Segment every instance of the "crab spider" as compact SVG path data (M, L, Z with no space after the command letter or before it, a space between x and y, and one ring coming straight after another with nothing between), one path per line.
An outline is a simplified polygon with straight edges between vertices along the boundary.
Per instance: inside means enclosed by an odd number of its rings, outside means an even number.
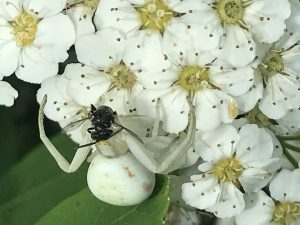
M178 160L180 161L189 149L191 149L194 142L196 121L195 123L195 115L194 108L189 97L187 98L190 108L189 122L186 133L181 131L177 137L173 138L164 136L159 136L158 133L160 121L159 104L159 99L156 108L156 118L153 125L152 134L150 138L144 138L145 144L143 143L133 135L129 134L125 136L125 140L131 152L146 168L155 173L165 173L180 168L176 164ZM52 143L46 135L43 122L44 116L44 110L47 100L47 96L45 95L42 100L40 106L38 120L39 131L40 133L40 138L61 169L66 172L69 173L75 172L88 157L91 150L89 146L78 148L70 164ZM151 149L154 147L158 147L160 151L157 156Z

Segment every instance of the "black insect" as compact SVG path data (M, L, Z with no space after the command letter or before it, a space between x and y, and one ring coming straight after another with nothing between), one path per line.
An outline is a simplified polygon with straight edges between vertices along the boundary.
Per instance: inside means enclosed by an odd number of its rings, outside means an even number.
M117 121L117 112L112 110L109 106L102 105L97 108L93 105L91 105L91 110L88 117L77 121L73 122L65 127L64 130L66 132L70 131L70 128L74 127L74 125L82 124L85 120L90 119L91 123L92 126L87 129L87 131L90 135L92 140L94 140L94 142L79 146L78 148L86 147L98 143L96 142L107 140L122 131L123 129L135 137L142 143L144 142L133 132L127 128L123 126L118 122Z

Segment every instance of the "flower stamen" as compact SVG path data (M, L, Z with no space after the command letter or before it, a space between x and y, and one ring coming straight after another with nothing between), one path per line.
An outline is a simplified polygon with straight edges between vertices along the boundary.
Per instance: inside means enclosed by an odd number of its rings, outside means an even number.
M166 6L163 0L152 0L142 6L135 7L136 11L140 14L142 25L140 29L146 29L157 30L163 33L165 29L165 25L170 21L173 16L175 16L175 13Z
M125 88L131 90L136 81L136 77L134 73L121 61L120 63L115 65L116 66L111 67L104 72L108 75L112 82L112 87L115 88Z
M274 221L281 225L288 225L293 224L293 223L300 215L300 205L296 203L288 202L279 202L276 206L274 211L273 214L273 221Z
M38 21L39 23L38 18L24 11L21 14L16 17L14 21L9 22L13 29L13 33L16 39L18 45L22 47L31 45L34 41L37 29Z
M231 158L222 159L215 164L212 170L212 172L217 178L219 182L231 182L236 183L238 182L238 178L244 169L241 164L235 157L231 157Z

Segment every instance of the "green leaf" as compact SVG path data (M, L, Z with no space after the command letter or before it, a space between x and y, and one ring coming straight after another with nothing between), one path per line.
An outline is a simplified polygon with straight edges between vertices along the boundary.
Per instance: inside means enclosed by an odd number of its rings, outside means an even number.
M55 161L47 150L43 144L41 144L32 151L17 164L12 167L9 171L0 178L0 205L8 201L15 196L20 195L40 185L44 182L53 178L58 175L63 173L58 166ZM73 149L74 144L65 136L61 135L53 139L53 143L57 146L59 150L63 152L66 158L70 158L76 153Z
M16 165L6 174L0 179L0 197L1 201L0 210L0 224L11 225L26 225L33 224L61 201L83 189L87 186L86 182L87 164L82 166L75 174L67 174L61 171L55 161L42 144L24 158L20 163ZM73 145L66 137L60 136L54 139L55 145L61 150L70 153L64 154L70 157L74 155Z
M169 204L168 196L169 190L169 178L166 176L157 176L157 185L151 197L139 205L126 207L115 206L102 202L94 197L87 188L67 199L61 203L42 218L36 225L163 225L163 219L166 214Z

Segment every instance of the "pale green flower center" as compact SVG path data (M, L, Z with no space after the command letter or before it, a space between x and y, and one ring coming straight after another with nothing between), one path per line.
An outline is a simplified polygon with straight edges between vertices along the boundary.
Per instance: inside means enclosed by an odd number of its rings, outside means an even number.
M261 63L259 66L259 68L261 72L262 75L267 77L283 71L284 67L283 58L282 60L281 52L275 49L270 49L268 53L266 54Z
M35 38L36 32L37 30L38 18L24 11L22 13L15 18L15 21L11 21L10 23L13 29L13 33L16 39L18 45L22 47L31 45L33 42Z
M213 3L213 7L216 11L219 16L222 25L227 24L231 24L244 25L243 19L244 15L245 8L252 4L252 0L217 0Z
M213 173L217 178L219 182L232 182L236 183L237 182L240 175L244 169L239 161L235 157L231 157L231 158L222 159L215 164L213 168Z
M188 91L190 92L194 92L199 90L203 88L211 88L211 86L209 83L209 76L208 69L204 67L196 66L185 66L180 69L179 75L178 84Z
M140 7L140 6L135 8L138 13L140 14L140 18L142 23L141 29L148 29L157 30L163 33L165 29L165 25L171 20L174 15L174 12L170 9L168 7L164 2L163 0L148 0L146 4Z
M108 75L112 82L112 87L115 88L125 88L131 90L136 81L136 77L134 73L122 62L106 70L105 73Z
M93 10L95 10L97 7L100 1L101 0L84 0L84 5L86 5L87 6Z
M249 111L246 117L250 124L256 124L260 127L268 127L272 124L270 120L266 115L262 113L257 105L250 111Z
M273 221L274 221L281 225L288 225L293 224L293 223L300 215L300 205L296 203L286 202L279 202L276 206L274 211L273 214Z

